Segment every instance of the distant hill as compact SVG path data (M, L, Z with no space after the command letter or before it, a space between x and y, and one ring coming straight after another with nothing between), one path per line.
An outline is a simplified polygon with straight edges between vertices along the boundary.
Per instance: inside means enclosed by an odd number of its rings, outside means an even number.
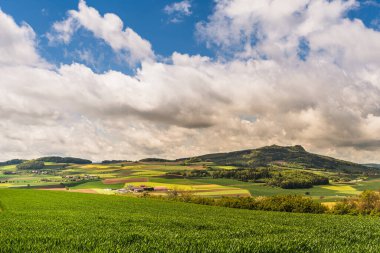
M8 161L2 162L0 162L0 166L15 165L20 164L26 161L27 160L17 159L13 159Z
M364 166L374 168L380 169L380 164L368 163L370 164L363 164Z
M279 164L290 163L298 165L304 168L313 168L330 170L343 172L346 173L358 173L374 171L376 169L359 164L341 160L330 157L315 154L307 152L301 145L291 146L281 146L273 145L255 149L246 150L224 153L220 153L210 154L194 157L178 159L177 161L190 162L213 162L222 165L231 165L249 167L267 166L271 164L277 163Z
M139 160L139 162L171 162L174 160L170 160L159 158L147 158Z
M110 164L121 163L130 162L132 161L126 160L104 160L100 163L105 164Z
M66 157L51 156L47 157L42 157L35 160L46 162L62 163L66 163L83 164L91 164L92 162L91 160L81 159L82 158Z

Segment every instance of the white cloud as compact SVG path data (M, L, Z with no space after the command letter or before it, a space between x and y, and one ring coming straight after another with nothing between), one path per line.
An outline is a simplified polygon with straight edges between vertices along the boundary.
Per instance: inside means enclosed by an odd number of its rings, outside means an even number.
M341 157L351 149L359 149L356 159L362 159L358 154L373 150L367 158L375 159L379 145L376 141L380 127L378 99L380 95L380 90L370 85L360 84L355 76L347 77L340 69L329 64L322 67L310 64L298 68L271 62L251 61L247 62L215 63L205 58L173 54L173 64L145 63L135 77L112 71L104 74L95 74L87 67L77 64L62 66L58 72L41 69L32 69L27 67L1 68L1 94L6 94L0 103L2 122L0 126L3 143L13 143L14 156L47 154L52 152L101 159L112 157L132 159L148 155L177 157L214 151L225 151L271 144L295 144L300 143L313 150L325 153L330 149ZM256 116L257 120L251 123L238 117L243 114ZM0 149L9 156L7 145ZM15 84L14 73L18 74ZM27 86L32 82L34 86Z
M182 22L184 17L189 16L192 14L191 7L192 7L190 1L188 0L184 0L180 2L176 2L165 6L164 11L166 14L170 16L170 22L175 23L177 23Z
M249 1L250 5L241 0L218 2L215 12L208 22L199 26L204 40L214 45L221 54L232 54L232 58L216 61L207 57L173 53L170 63L143 61L135 76L113 71L97 74L85 65L76 63L61 66L55 70L39 67L31 67L27 58L21 57L18 65L0 64L0 118L0 160L16 157L33 157L50 154L80 156L98 160L103 159L134 159L146 156L179 157L205 153L257 147L276 143L282 145L300 144L312 151L356 161L377 162L380 148L380 64L377 58L378 47L380 43L379 32L368 29L357 20L351 21L344 18L345 11L355 5L355 2L317 0L310 2L307 10L301 7L307 2L298 0L284 6L278 1ZM300 35L310 40L311 51L307 61L301 61L296 58L293 44ZM249 34L259 35L268 43L248 44L243 37ZM90 20L97 20L98 15L95 9L82 6L91 10L77 12ZM109 17L103 16L102 22L120 24L113 30L121 32L123 25L113 16ZM263 52L269 57L265 60L254 56ZM237 53L231 48L242 43L241 50ZM317 12L317 4L324 7L323 12ZM289 40L283 41L279 38L286 36ZM78 22L91 26L75 17ZM26 39L22 45L30 45ZM255 29L250 24L259 24ZM228 14L229 21L222 16ZM101 32L110 28L99 28ZM24 28L16 25L15 30ZM0 29L0 39L4 31ZM293 17L294 10L298 13Z
M36 46L35 34L33 30L28 24L24 23L20 26L16 24L12 17L6 14L0 10L0 65L24 64L34 66L47 64L39 57Z
M85 49L81 51L81 50L76 51L77 55L78 55L79 59L86 63L86 64L90 66L94 66L98 65L98 63L93 54L90 50Z
M70 15L67 19L60 22L55 22L53 25L53 33L48 33L47 36L48 39L51 44L62 42L66 44L70 42L73 35L77 30L80 26L76 20L72 17Z
M224 51L233 52L235 56L246 58L255 57L263 57L278 60L296 58L300 38L311 40L310 46L315 55L323 51L333 58L341 57L340 52L347 52L351 48L346 48L347 38L334 34L337 30L356 29L357 21L350 21L343 16L350 9L357 7L357 3L353 0L346 1L340 0L329 1L325 0L293 0L292 4L279 0L270 1L252 0L235 0L231 1L218 1L213 15L209 18L209 22L199 23L197 27L199 37L211 46L216 46ZM328 45L321 40L331 35L335 37L327 40ZM361 32L368 32L366 28L362 27Z
M60 41L67 43L70 41L74 33L81 27L90 31L94 34L94 36L103 40L110 45L113 50L119 54L122 54L126 62L127 62L131 65L135 65L140 62L146 60L152 60L155 56L150 43L135 32L135 31L128 27L124 29L124 25L121 19L116 15L111 13L107 13L103 16L94 8L88 6L84 0L80 0L78 10L70 10L68 13L68 17L65 21L58 22L53 25L53 33L47 34L51 42Z
M361 5L366 5L379 8L380 7L380 3L378 1L374 0L366 0L362 2Z

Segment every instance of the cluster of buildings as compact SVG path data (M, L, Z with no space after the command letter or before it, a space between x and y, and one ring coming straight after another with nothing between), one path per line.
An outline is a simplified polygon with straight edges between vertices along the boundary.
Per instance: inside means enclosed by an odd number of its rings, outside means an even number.
M65 181L69 181L74 182L79 181L94 180L98 180L101 178L98 176L86 175L82 176L76 175L69 175L65 176L62 176L62 177Z
M32 170L31 173L34 174L39 174L46 175L50 173L47 171L36 170Z
M154 187L142 185L138 186L137 186L130 185L125 188L119 189L116 192L120 194L133 193L153 192L166 192L168 191L167 187L162 186L158 186Z
M6 175L13 175L18 174L16 172L12 171L4 171L3 174Z

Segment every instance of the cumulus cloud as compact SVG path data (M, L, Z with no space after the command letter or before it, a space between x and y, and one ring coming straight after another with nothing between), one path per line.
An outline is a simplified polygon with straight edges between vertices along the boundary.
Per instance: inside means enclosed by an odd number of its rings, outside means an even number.
M150 60L155 57L150 42L144 39L129 27L124 28L123 22L117 15L110 13L106 13L103 17L95 8L87 6L85 0L80 0L78 7L78 10L69 10L67 19L57 22L53 26L53 31L47 35L51 43L61 41L65 43L69 43L73 35L79 28L83 28L93 33L95 37L102 39L116 52L123 55L124 59L133 66L142 61L146 60Z
M184 17L189 16L192 14L191 7L191 2L188 0L184 0L180 2L176 2L165 6L164 11L170 18L170 22L174 23L178 23L182 22Z
M211 47L217 47L221 54L225 52L242 59L252 58L271 59L282 61L297 60L301 41L307 42L310 51L308 56L312 59L334 62L349 70L354 71L364 65L370 68L380 64L380 46L378 42L380 38L380 33L365 27L361 20L351 20L344 16L350 10L359 6L358 2L351 0L346 1L340 0L329 1L323 0L295 0L290 4L280 0L270 1L255 0L251 1L240 0L232 1L218 1L214 13L207 22L199 23L197 27L197 33L200 39L205 41Z
M35 34L32 28L28 24L24 23L19 26L15 23L14 19L0 10L0 29L1 33L0 40L0 65L6 65L21 64L33 66L42 65L46 64L40 57L36 49L36 43Z
M366 0L364 1L363 1L362 5L372 6L375 7L379 8L380 7L380 3L375 0Z
M380 65L377 54L380 42L379 33L364 26L360 21L346 19L344 13L357 5L355 1L298 0L286 5L279 1L233 1L218 1L214 13L207 22L198 25L198 32L204 41L220 53L221 58L217 60L202 56L173 53L168 62L144 61L134 76L111 70L101 74L94 73L88 66L76 63L51 69L41 66L30 66L28 58L16 65L0 64L0 118L0 156L2 160L15 157L33 157L52 154L80 156L97 160L106 159L135 159L148 156L158 156L172 158L215 152L235 150L273 144L287 145L300 144L312 151L361 162L377 162L380 146ZM309 41L310 51L306 60L298 59L297 39L302 38ZM12 33L18 34L27 27L32 34L30 26L14 24ZM78 9L88 8L95 18L88 19L97 22L98 11L84 5ZM25 40L24 45L35 45L33 40ZM319 13L317 4L325 8ZM0 38L6 33L0 28ZM82 24L75 15L69 14Z
M62 42L66 44L68 44L71 40L72 36L73 36L77 29L79 29L80 25L76 20L76 19L70 16L68 18L62 21L54 23L52 29L53 29L53 33L49 33L48 32L47 37L51 45Z

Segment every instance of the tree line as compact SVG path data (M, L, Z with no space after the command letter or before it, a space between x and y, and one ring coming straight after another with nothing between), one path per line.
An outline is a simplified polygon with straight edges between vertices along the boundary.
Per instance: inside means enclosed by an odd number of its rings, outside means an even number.
M13 160L9 160L4 162L0 162L0 166L15 165L20 164L26 161L27 160L17 159L11 159Z
M51 156L49 157L43 157L36 159L39 161L47 162L60 163L65 163L82 164L90 164L93 162L90 160L80 158L70 157L65 157Z
M17 165L16 168L19 170L40 170L44 168L45 166L44 162L35 160L30 160Z
M261 197L233 197L211 198L192 195L190 192L181 192L173 191L169 192L167 196L161 195L149 195L149 193L143 193L140 197L154 198L159 199L198 204L243 209L269 211L301 213L329 214L344 215L367 215L380 217L380 192L371 190L367 190L355 197L351 197L337 203L330 208L311 198L299 195L284 195Z
M309 172L292 170L281 170L262 167L258 168L252 168L248 169L244 168L229 170L214 169L211 167L206 170L194 170L188 171L186 170L170 172L166 173L167 176L177 176L195 178L207 177L218 178L224 178L233 179L245 182L258 182L265 183L270 186L279 187L286 189L295 189L310 188L316 185L325 185L329 184L329 178Z

